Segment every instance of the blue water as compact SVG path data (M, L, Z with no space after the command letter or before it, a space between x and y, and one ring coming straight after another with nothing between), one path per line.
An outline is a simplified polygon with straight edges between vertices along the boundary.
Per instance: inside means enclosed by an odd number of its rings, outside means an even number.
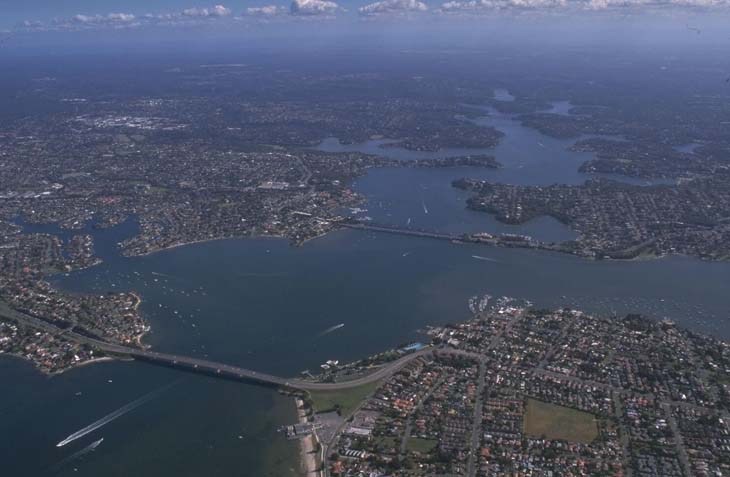
M144 302L142 310L154 329L146 341L158 349L207 357L281 375L295 375L331 359L349 360L420 338L418 331L427 325L460 320L468 316L466 304L469 296L485 293L526 297L541 306L571 305L602 313L644 312L657 317L672 317L682 324L720 337L729 337L726 285L730 280L730 267L723 263L708 263L680 257L641 262L593 262L562 254L480 246L342 230L296 248L278 239L225 240L182 247L144 257L109 260L99 266L57 278L58 286L88 292L132 289L141 291ZM57 450L54 445L66 436L127 403L178 378L180 373L139 363L105 363L78 369L47 380L18 360L2 360L0 379L14 386L0 397L1 420L0 457L14 475L44 475L43 470L102 436L103 445L60 475L296 475L296 447L274 432L274 428L295 418L289 401L271 391L247 385L192 376L158 398L71 445ZM346 326L322 337L320 332L340 322ZM495 261L477 260L474 255L489 257Z
M23 233L44 234L53 235L59 238L61 242L64 246L68 244L71 238L76 235L89 234L94 237L94 255L100 258L104 261L111 259L117 258L119 254L118 244L123 241L136 235L139 231L139 225L135 217L130 217L122 223L114 227L108 228L96 228L94 220L87 222L81 229L65 229L61 227L56 223L46 224L36 224L28 222L22 217L17 217L14 223L22 227ZM66 255L66 250L62 248L62 252Z
M284 240L263 238L202 243L135 258L119 257L114 244L135 228L132 222L111 230L88 229L105 261L99 266L53 278L56 285L75 292L139 291L143 299L142 312L152 325L152 332L144 341L161 350L211 358L289 377L317 367L327 359L352 360L389 347L424 339L418 331L427 326L466 319L468 297L485 293L530 299L540 306L574 306L603 314L641 312L659 318L670 317L686 327L730 339L729 265L679 257L633 262L589 261L562 254L472 245L350 230L337 231L295 249ZM296 444L287 441L274 429L296 417L290 400L268 389L182 373L135 362L112 362L84 367L50 378L43 377L22 360L0 359L0 380L7 384L0 395L0 458L5 476L73 475L78 476L299 476ZM578 183L586 178L574 170L587 155L567 151L568 142L548 138L508 117L492 116L484 120L506 133L505 140L491 152L506 166L502 169L377 169L356 180L353 187L367 197L367 213L377 221L389 222L452 231L517 231L552 240L568 239L573 233L551 219L540 219L516 228L498 224L489 216L464 209L465 194L449 186L451 180L465 175L527 184ZM182 377L182 381L158 397L82 439L59 449L54 446L63 438L128 403ZM94 451L54 472L54 465L103 436L105 441ZM64 235L68 232L26 224L27 230ZM341 322L346 325L324 336L321 332Z
M365 176L356 180L352 187L367 198L366 211L355 215L359 218L369 218L378 223L416 227L456 233L472 232L515 233L528 235L550 243L575 239L577 234L551 217L542 217L521 225L507 225L499 222L491 215L465 209L469 193L457 190L450 185L454 180L466 177L500 183L523 185L580 184L592 178L603 177L638 185L671 182L662 180L648 181L613 175L584 174L578 171L581 164L593 158L591 153L569 150L576 141L549 137L533 129L524 127L515 115L501 113L492 108L479 106L487 115L476 120L477 124L493 127L504 134L500 142L495 148L473 149L449 148L434 152L412 151L397 147L382 147L395 140L378 139L358 144L342 144L335 138L327 138L318 146L319 150L330 152L360 152L405 161L482 154L493 155L503 166L498 169L471 167L424 169L393 168L372 170ZM572 105L566 101L558 101L548 112L567 115Z

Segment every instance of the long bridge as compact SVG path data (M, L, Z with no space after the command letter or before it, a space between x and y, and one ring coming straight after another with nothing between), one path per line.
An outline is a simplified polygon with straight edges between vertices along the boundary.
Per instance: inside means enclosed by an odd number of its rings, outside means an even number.
M452 241L475 241L467 235L461 234L453 234L409 228L379 224L368 224L361 222L344 222L339 225L347 228L359 230L363 230L418 237Z
M90 345L111 355L131 358L136 360L214 377L273 387L307 391L322 391L348 389L375 382L393 375L415 359L431 354L441 354L458 355L474 359L480 359L476 354L450 348L438 348L428 347L406 355L380 367L368 374L355 379L337 382L318 382L297 378L285 378L232 365L188 356L159 352L147 349L130 347L111 343L66 329L62 329L51 323L23 313L15 312L10 315L0 308L0 315L38 329L41 329L56 335L62 335L79 343Z
M427 348L404 356L379 368L375 371L359 378L340 382L317 382L294 378L289 379L251 370L236 366L213 361L185 356L127 347L108 343L87 338L85 341L110 354L130 357L136 360L210 376L262 385L272 387L278 387L301 390L336 390L353 388L380 380L394 374L416 358L435 352L433 348Z
M516 234L503 234L493 235L486 233L448 233L393 225L373 223L366 223L358 221L348 221L339 223L340 226L351 229L358 230L379 232L400 235L464 243L470 243L497 246L519 247L526 248L539 248L547 250L557 250L554 244L540 242L535 240L528 236Z

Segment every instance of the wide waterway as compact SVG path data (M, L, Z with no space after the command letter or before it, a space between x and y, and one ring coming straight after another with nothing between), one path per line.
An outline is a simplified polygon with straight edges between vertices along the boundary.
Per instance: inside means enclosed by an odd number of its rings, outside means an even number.
M143 257L124 258L115 253L113 244L133 231L132 222L111 230L94 231L104 264L54 279L61 288L82 292L137 290L144 300L142 310L154 330L144 340L160 350L206 357L276 374L295 375L306 369L316 370L326 359L351 360L419 337L419 328L468 318L467 298L485 293L530 299L540 306L575 306L598 313L642 312L658 318L669 317L690 328L730 339L728 284L730 280L730 264L676 257L647 261L589 261L562 254L451 243L434 240L350 230L338 231L294 249L283 239L226 240L185 246ZM6 384L0 396L0 458L4 475L163 476L298 476L297 447L275 431L277 426L295 419L292 401L268 389L186 374L136 362L111 362L82 367L52 378L43 377L20 359L0 359L0 380ZM365 213L376 221L453 231L474 230L527 232L544 239L563 240L573 234L552 219L541 219L517 228L501 226L488 215L464 210L465 194L450 187L451 179L468 176L538 184L585 180L575 170L580 160L565 150L572 142L549 139L504 116L488 119L507 136L492 152L506 167L497 171L485 169L375 169L353 184L368 200ZM148 402L63 448L55 447L63 438L130 402L170 383L175 383ZM103 437L96 450L69 461L68 457ZM345 326L327 335L321 332L341 322ZM53 227L30 229L54 233Z
M578 171L579 166L593 157L591 153L569 150L576 141L552 138L524 126L512 115L500 113L491 107L473 106L488 115L474 120L478 124L493 127L505 134L495 148L475 149L447 149L436 152L411 151L386 145L394 140L373 140L358 144L342 144L335 138L326 138L317 149L330 152L353 151L384 156L403 161L477 154L493 155L503 165L499 169L472 167L438 168L433 169L387 168L374 170L355 182L354 188L368 198L365 210L354 215L359 218L371 218L374 222L429 229L455 233L485 231L499 233L517 233L526 234L543 241L563 241L575 238L574 233L550 217L543 217L519 226L501 224L490 215L466 209L465 202L470 193L454 189L451 184L454 180L464 177L520 185L582 184L587 180L601 177L639 185L670 182L661 180L649 181L604 174L585 174ZM556 114L568 114L570 103L560 100L548 111Z

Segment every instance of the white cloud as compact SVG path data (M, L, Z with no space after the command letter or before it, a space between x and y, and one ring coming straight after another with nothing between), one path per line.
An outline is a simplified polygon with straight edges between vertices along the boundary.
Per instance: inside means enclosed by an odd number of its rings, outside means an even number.
M211 21L231 16L233 11L223 5L219 4L208 8L191 8L176 12L155 14L149 13L137 16L131 13L121 13L117 12L101 15L78 14L68 18L55 19L50 22L43 22L26 20L19 25L20 29L35 31L72 31L111 28L109 29L132 28L142 26L165 25L188 25Z
M77 14L72 17L71 20L75 22L82 23L90 23L96 21L97 17L93 16L89 16L81 14Z
M393 13L406 12L422 12L428 10L428 6L423 2L416 0L381 0L364 6L359 9L360 14L367 15L372 15Z
M614 8L669 8L673 7L684 8L702 8L725 7L730 7L730 0L587 0L583 1L573 2L580 6L592 10L602 10Z
M245 9L240 16L234 17L231 9L219 4L209 7L196 7L174 12L136 14L120 12L93 15L80 13L71 17L42 22L34 20L27 20L17 25L16 31L76 31L114 29L131 29L141 27L179 27L203 25L209 22L238 21L256 21L266 23L275 18L283 20L288 17L313 18L330 18L346 10L333 0L293 0L289 8L272 4ZM730 12L730 0L443 0L440 7L430 10L424 0L369 0L372 2L357 9L363 17L376 18L382 15L394 15L400 18L429 11L436 13L476 15L494 12L563 12L636 10L657 11L674 9L699 10L723 9Z
M446 12L455 11L474 11L485 10L489 11L498 10L523 9L550 9L564 7L568 4L568 0L453 0L442 4L441 10Z
M126 13L112 13L107 16L108 20L123 22L131 22L135 20L135 15Z
M29 20L23 20L25 21L21 22L20 27L28 29L33 29L42 27L44 25L43 22L39 21Z
M250 7L246 9L245 14L252 16L273 16L285 14L290 11L286 7L274 5L266 5L268 6L256 7Z
M666 4L674 6L695 7L700 7L698 8L707 7L715 7L730 6L730 1L724 0L669 0L666 2L652 2L655 3L662 4Z
M602 10L626 8L638 9L643 8L697 8L730 7L730 0L451 0L442 4L440 10L442 12L482 12L506 10L553 10L557 9L568 10Z
M182 14L189 17L221 17L230 16L232 12L230 9L220 4L218 4L211 8L191 8L183 10Z
M111 13L107 15L88 15L80 14L74 15L70 20L74 22L84 24L99 24L122 23L128 23L135 20L135 15L127 13Z
M290 10L293 15L313 15L332 14L342 10L338 4L332 1L326 0L293 0Z

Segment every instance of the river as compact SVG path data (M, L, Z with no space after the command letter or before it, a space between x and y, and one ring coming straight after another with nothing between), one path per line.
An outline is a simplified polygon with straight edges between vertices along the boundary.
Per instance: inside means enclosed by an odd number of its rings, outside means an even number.
M315 370L327 359L351 360L417 338L424 326L467 319L467 298L485 293L526 298L543 307L572 306L599 313L643 312L657 318L670 317L686 327L728 339L730 265L677 257L646 261L590 261L567 255L519 249L496 248L344 229L295 248L283 240L264 238L216 241L181 247L143 257L125 258L116 253L114 243L135 231L133 221L111 230L93 232L104 264L52 279L55 284L68 290L82 292L137 290L143 298L142 311L153 326L145 341L160 350L206 357L270 373L293 376L307 369ZM136 362L108 362L82 367L51 378L42 376L20 359L0 359L0 381L7 383L0 397L0 457L4 474L16 476L72 475L83 476L298 476L298 447L275 431L278 426L296 419L291 400L267 389L188 374ZM540 219L519 227L499 225L490 215L464 210L465 193L449 186L452 179L467 176L525 184L578 183L587 178L575 169L590 155L567 151L572 142L546 137L509 117L493 113L482 120L506 133L502 143L491 151L505 167L498 170L467 168L443 169L390 168L371 171L352 185L368 199L363 213L377 222L404 224L444 231L505 231L527 233L543 240L565 240L574 234L552 219ZM170 383L175 384L148 402L67 446L56 448L61 439L130 402ZM103 436L104 440L95 450L58 467L59 463ZM380 149L378 144L343 146L331 138L321 148ZM420 156L392 147L383 150L404 160ZM346 326L322 336L322 331L341 322ZM59 233L46 226L29 230ZM561 115L570 110L562 103ZM456 151L441 151L444 157Z

